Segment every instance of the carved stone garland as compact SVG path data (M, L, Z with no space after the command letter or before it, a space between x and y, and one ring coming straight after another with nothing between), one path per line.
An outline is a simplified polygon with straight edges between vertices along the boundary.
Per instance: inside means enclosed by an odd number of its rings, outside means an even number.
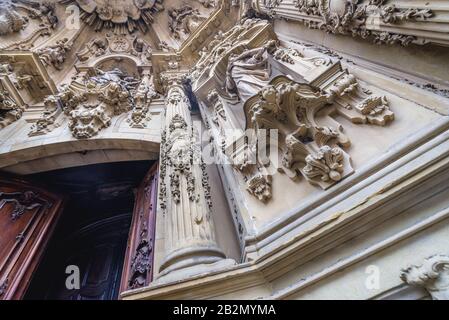
M211 214L211 199L209 183L205 165L202 160L200 150L190 117L189 102L181 85L174 81L169 87L166 102L167 106L166 113L166 126L163 134L161 148L161 168L160 172L161 184L159 197L161 201L160 205L165 215L165 257L160 268L160 275L162 276L177 270L188 269L195 273L196 268L220 261L225 257L223 252L219 249L215 239L214 223Z

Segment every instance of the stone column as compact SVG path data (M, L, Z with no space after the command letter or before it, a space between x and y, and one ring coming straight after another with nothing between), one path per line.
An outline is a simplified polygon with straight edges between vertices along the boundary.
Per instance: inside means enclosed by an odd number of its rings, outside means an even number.
M212 204L209 183L205 165L202 160L200 147L198 143L198 135L192 124L189 101L179 80L171 80L167 87L165 127L161 143L160 201L165 217L165 257L160 267L160 277L174 272L183 270L182 276L207 271L211 268L212 263L215 267L219 262L228 261L223 252L217 245L213 220L211 214Z

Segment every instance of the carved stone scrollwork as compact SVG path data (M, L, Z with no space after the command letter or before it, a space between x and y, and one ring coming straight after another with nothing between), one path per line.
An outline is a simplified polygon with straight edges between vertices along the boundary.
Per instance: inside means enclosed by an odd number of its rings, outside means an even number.
M410 285L424 287L430 294L433 300L449 300L449 256L445 255L434 255L424 260L423 264L418 266L414 265L402 270L401 275L401 279L406 283Z
M0 192L0 209L8 203L12 203L14 207L11 213L11 219L16 220L20 218L26 211L41 207L48 207L52 205L46 200L40 197L41 196L33 191L27 191L23 192L18 192L10 193Z
M248 100L245 104L245 112L247 116L247 128L252 128L256 130L256 134L263 129L277 129L280 140L278 147L281 153L282 171L288 174L289 178L296 179L301 174L311 183L326 188L337 182L353 171L350 165L349 157L340 147L348 145L348 140L339 129L338 125L330 119L325 119L323 123L335 123L337 126L322 125L316 117L316 113L328 105L329 101L327 96L306 84L298 84L281 75L273 79L270 85L262 89L258 95Z
M208 101L212 104L213 112L213 116L212 121L216 126L220 127L220 121L222 121L226 122L227 120L226 112L224 108L223 103L217 91L215 90L211 90L208 95Z
M92 59L96 59L98 57L110 54L128 54L139 58L142 63L144 64L151 60L152 50L151 46L143 39L133 35L119 35L108 33L103 37L95 38L86 44L83 49L76 53L76 55L82 63L85 63Z

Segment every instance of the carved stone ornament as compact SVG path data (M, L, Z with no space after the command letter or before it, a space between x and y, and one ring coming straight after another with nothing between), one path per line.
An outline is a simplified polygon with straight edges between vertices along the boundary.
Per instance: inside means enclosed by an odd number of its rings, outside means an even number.
M207 18L207 17L201 15L199 11L190 6L186 5L179 8L173 8L168 10L168 27L170 32L176 40L184 40L198 28Z
M2 10L0 12L0 35L6 35L14 33L19 32L24 29L27 25L28 21L27 17L21 15L16 9L16 5L11 2L6 0L0 1L0 6Z
M92 59L95 59L102 56L117 54L128 54L139 58L142 64L148 63L151 60L152 50L151 46L144 40L134 35L117 35L112 33L108 33L103 37L96 37L86 44L83 49L76 53L77 56L81 63L85 63Z
M94 0L65 0L64 3L75 3L82 11L81 18L88 24L92 26L96 31L100 31L104 28L113 29L116 34L122 34L126 32L132 32L139 30L144 33L148 32L149 27L154 20L154 14L164 10L162 0L130 0L116 1Z
M150 110L150 104L153 98L155 98L159 96L155 90L153 81L153 77L145 74L137 88L134 92L133 96L134 102L134 106L127 120L131 127L136 128L146 128L148 123L151 119Z
M160 191L159 197L161 201L160 205L163 211L165 219L165 234L167 235L165 243L165 255L160 267L160 276L162 277L174 271L189 268L191 273L200 272L198 268L221 261L224 257L224 253L218 248L215 238L215 232L212 214L212 204L210 186L205 164L202 159L197 135L191 121L189 101L181 85L175 80L181 77L172 77L171 85L167 88L166 107L167 105L165 129L162 136L161 150Z
M0 210L5 205L9 203L13 204L13 209L11 213L11 219L16 220L20 218L26 211L41 207L48 207L52 205L46 200L40 197L41 196L33 191L25 191L23 192L16 192L10 193L0 192Z
M34 30L27 35L27 37L19 41L9 42L5 45L0 42L0 49L17 50L29 50L34 46L34 42L40 37L50 35L57 26L59 21L59 20L55 13L55 4L51 2L47 1L38 2L25 0L0 0L0 35L8 35L21 32L23 30L29 27L31 20L37 20L38 24Z
M1 129L14 122L18 120L22 117L23 111L21 107L11 98L10 94L6 91L0 90L0 129Z
M41 115L39 119L33 124L29 133L27 134L30 136L34 136L46 134L59 126L57 119L62 112L62 109L59 103L59 100L54 96L49 96L44 99L45 111Z
M113 117L132 110L131 119L131 125L138 127L144 127L144 121L148 116L148 105L154 93L151 87L151 80L146 76L140 81L132 77L128 76L119 69L114 69L109 71L96 70L97 76L87 77L89 78L74 80L71 84L62 87L60 93L53 97L62 104L61 105L65 115L69 117L69 127L72 132L73 136L79 139L85 139L90 138L98 133L101 129L109 127Z
M402 270L401 275L401 279L406 283L410 285L424 287L430 294L433 300L449 300L449 256L445 255L434 255L424 260L423 264L418 266L416 265L410 266Z
M57 70L62 70L62 66L65 61L67 54L72 48L72 43L69 42L67 38L57 41L56 44L47 46L43 48L36 50L36 52L43 63L47 66L53 66Z
M303 16L299 18L304 22L307 27L314 29L320 29L330 33L339 34L344 34L361 37L365 39L370 38L374 43L381 44L399 44L405 46L415 41L417 38L411 35L394 33L387 31L383 31L381 27L376 29L368 27L368 19L379 19L386 24L398 24L408 21L421 21L433 17L433 12L428 9L406 8L399 8L392 4L388 4L389 0L373 0L369 1L347 0L294 0L295 6ZM272 10L273 8L266 7Z

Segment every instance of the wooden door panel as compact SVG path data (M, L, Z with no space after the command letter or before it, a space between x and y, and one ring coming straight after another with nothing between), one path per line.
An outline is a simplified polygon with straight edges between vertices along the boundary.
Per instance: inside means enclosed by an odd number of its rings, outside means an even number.
M22 181L4 178L0 177L0 299L18 299L22 298L28 286L31 277L38 264L40 258L62 209L63 198Z
M155 234L156 212L157 208L156 203L157 199L158 179L158 164L156 163L151 168L143 180L136 193L136 198L133 213L133 217L127 247L120 288L120 292L141 287L146 286L152 281L153 273L153 264L154 254L153 250L154 244Z

